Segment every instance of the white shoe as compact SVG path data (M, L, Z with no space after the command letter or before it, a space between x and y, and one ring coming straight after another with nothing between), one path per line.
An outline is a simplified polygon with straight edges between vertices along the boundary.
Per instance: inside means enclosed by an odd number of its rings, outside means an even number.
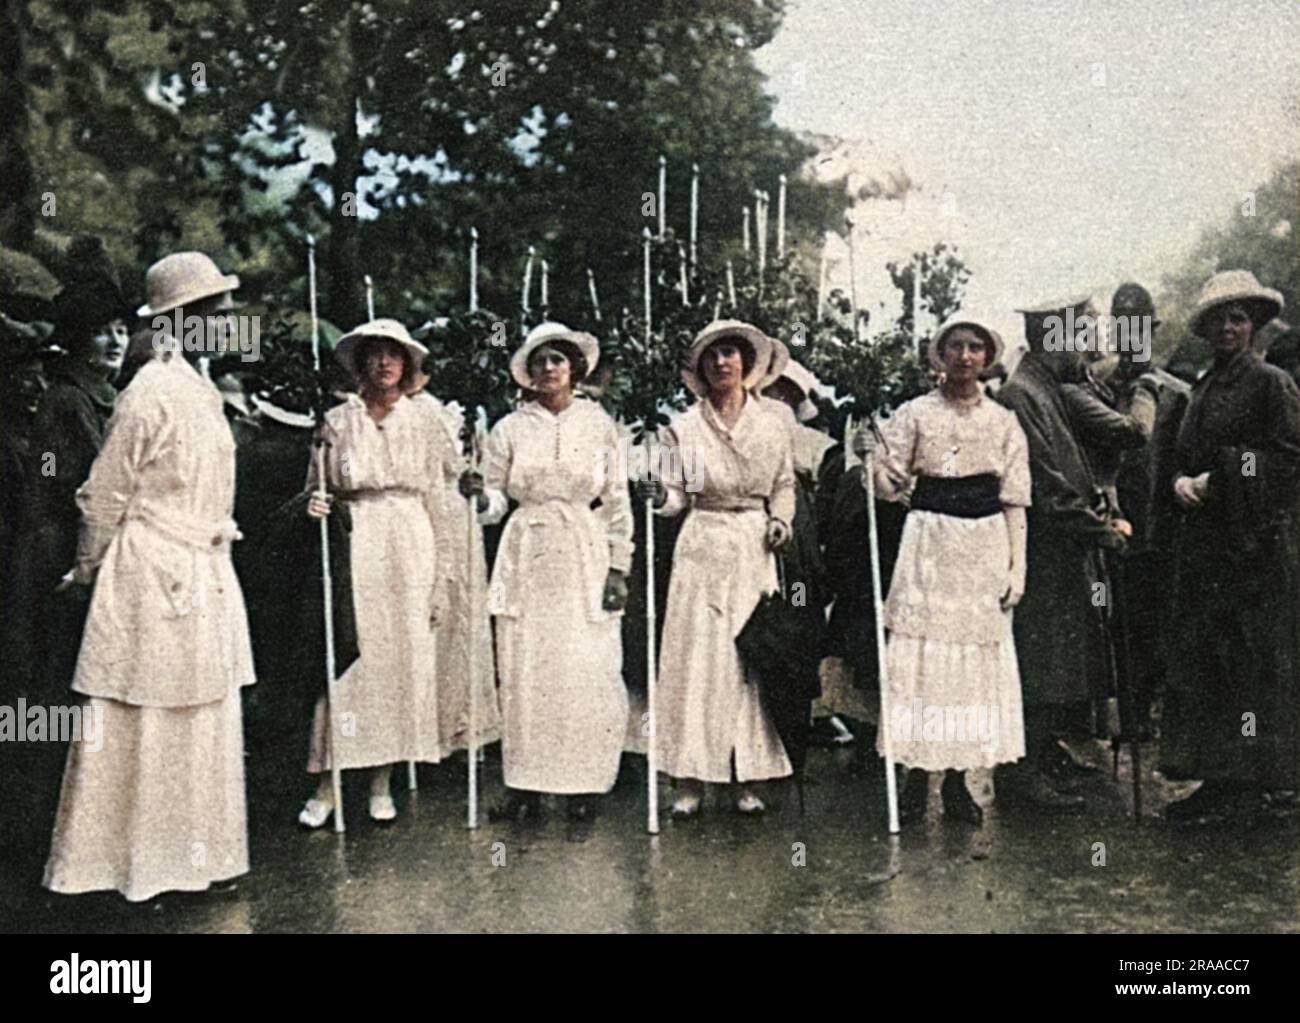
M371 795L369 807L370 816L373 820L383 822L394 820L398 816L395 804L390 794Z
M671 808L671 817L679 819L683 819L696 816L699 812L701 804L701 797L697 794L684 794L675 800Z
M298 817L299 823L309 828L316 829L322 827L329 818L334 809L332 800L322 800L314 797L308 800Z
M759 814L764 812L766 808L762 800L755 795L747 792L741 796L736 805L737 811L743 814Z

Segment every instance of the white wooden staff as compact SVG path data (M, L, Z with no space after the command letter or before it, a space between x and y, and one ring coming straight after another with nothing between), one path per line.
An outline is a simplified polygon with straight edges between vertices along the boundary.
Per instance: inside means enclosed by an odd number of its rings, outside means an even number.
M696 268L698 264L697 239L698 235L699 187L699 168L696 162L692 167L692 178L690 208L690 261L692 268Z
M886 645L884 627L883 593L880 566L880 553L875 498L874 472L875 456L873 452L866 455L863 467L866 484L869 540L871 559L873 603L880 697L880 727L886 776L886 788L888 808L888 829L891 836L899 833L897 786L892 752L888 673L886 661Z
M475 582L477 494L468 498L466 522L468 543L467 568L470 632L467 658L469 701L467 752L467 828L472 830L478 828L478 719L477 696L478 611L479 595ZM477 408L467 408L464 414L468 440L468 459L470 471L478 471L477 422Z
M683 247L679 244L680 287L682 303L683 306L689 306L688 277L688 269L686 253Z
M850 293L851 311L853 319L853 331L855 340L860 340L860 328L856 295L856 277L854 231L853 222L846 216L847 237L849 260Z
M764 192L755 189L754 219L756 250L760 280L765 267L766 249L766 218L764 198Z
M479 307L478 296L478 233L476 227L470 227L469 275L469 291L468 310L471 314L477 312Z
M726 264L726 277L729 303L733 310L737 307L737 303L733 265L729 259Z
M588 288L593 310L594 317L597 323L601 322L601 313L595 279L592 269L588 266L587 270Z
M643 273L644 311L647 351L649 343L651 328L651 241L652 237L649 228L643 228Z
M647 728L649 733L647 748L647 830L650 835L659 835L657 780L658 775L656 702L657 676L655 656L657 617L655 600L654 551L654 515L653 498L645 500L646 533L645 548L647 647ZM649 266L649 239L646 243L646 331L645 336L647 355L652 341ZM650 424L648 420L645 425L645 439L648 471L652 473L656 466L654 447L651 440Z
M778 259L783 258L785 254L786 239L785 234L787 186L787 177L782 173L779 177L778 204L777 247Z
M521 308L526 314L530 309L530 296L532 272L535 255L535 249L531 244L528 248L527 259L524 274L521 299ZM526 326L522 328L526 330Z
M823 236L823 241L819 264L817 304L814 320L820 321L825 302L825 298L827 279L826 245L828 244L829 234Z
M330 759L334 810L334 829L338 834L345 831L340 764L336 746L338 723L335 713L336 669L334 643L332 588L328 522L323 516L319 521L323 595L325 661L327 680L328 747ZM320 371L320 347L315 260L314 237L308 234L308 273L312 342L313 366L319 378ZM318 482L318 497L327 498L326 473L323 432L324 425L322 408L317 428L322 432L317 442L316 459Z
M666 199L667 163L666 158L662 153L659 157L658 204L658 237L662 240L666 233Z
M751 253L750 212L748 205L742 209L742 225L743 249L746 256Z
M541 307L545 312L549 307L549 265L547 260L543 258L541 261L540 284L540 301Z
M365 292L366 294L367 314L368 322L373 322L375 318L374 291L374 286L372 277L367 273L364 277Z

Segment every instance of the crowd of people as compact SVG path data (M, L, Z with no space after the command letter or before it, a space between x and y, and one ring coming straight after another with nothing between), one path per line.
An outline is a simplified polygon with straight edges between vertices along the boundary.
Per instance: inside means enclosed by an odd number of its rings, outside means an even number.
M816 427L827 388L755 325L720 319L697 334L681 373L694 402L655 436L651 471L629 473L631 434L583 390L601 358L598 338L551 321L532 329L509 363L518 405L491 428L480 461L462 452L459 421L424 372L427 349L398 321L378 318L350 330L332 349L352 386L317 424L256 395L249 405L208 379L205 354L159 336L130 358L130 384L117 390L131 320L180 310L226 324L239 282L202 253L173 253L148 270L145 306L130 311L110 270L90 247L47 329L6 316L3 521L5 698L52 706L75 699L102 724L101 744L35 745L19 765L34 820L51 822L44 885L64 894L109 889L139 901L166 890L199 890L248 871L244 687L278 688L258 705L302 722L307 740L302 827L321 828L338 810L331 769L367 769L371 819L394 820L393 771L500 740L505 796L489 808L492 820L526 821L562 795L569 819L588 822L617 780L624 752L645 749L645 697L630 689L624 647L657 649L656 742L676 820L700 816L709 786L728 786L738 813L762 814L769 782L792 775L803 755L769 702L783 681L743 654L737 639L773 591L811 612L804 653L821 669L820 712L901 766L903 823L925 815L932 774L940 773L944 817L979 827L985 810L971 795L966 772L994 768L995 801L1009 813L1077 813L1080 739L1157 740L1163 776L1203 782L1166 816L1199 820L1290 805L1300 769L1300 391L1290 373L1266 362L1255 340L1283 309L1281 296L1241 270L1209 278L1190 320L1214 361L1192 384L1155 367L1129 348L1102 379L1085 345L1059 344L1059 325L1091 311L1086 297L1022 309L1027 351L1006 379L1007 341L983 318L958 314L927 342L934 388L840 442ZM333 546L338 679L326 690L321 647L320 562L310 545L324 521ZM666 580L659 636L633 610L645 572ZM1149 292L1127 283L1114 294L1111 314L1159 323ZM660 563L635 565L637 538L673 523ZM879 557L886 594L878 609L869 584L872 556ZM875 642L877 612L888 635L882 671ZM871 552L865 520L874 509L880 550ZM660 527L633 513L649 503ZM256 485L236 478L256 463Z

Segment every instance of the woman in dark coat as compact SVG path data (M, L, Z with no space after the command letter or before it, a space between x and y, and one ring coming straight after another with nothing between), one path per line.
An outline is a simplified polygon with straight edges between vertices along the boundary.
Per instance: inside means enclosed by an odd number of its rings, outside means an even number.
M1203 779L1201 789L1168 809L1171 818L1192 819L1236 809L1247 813L1260 807L1262 796L1296 789L1300 746L1300 568L1296 516L1300 487L1300 391L1285 372L1265 364L1251 346L1258 330L1281 311L1281 294L1261 286L1248 271L1218 273L1204 285L1191 328L1213 345L1215 365L1195 386L1177 441L1174 493L1184 513L1175 550L1175 629L1161 752L1162 768L1168 777Z

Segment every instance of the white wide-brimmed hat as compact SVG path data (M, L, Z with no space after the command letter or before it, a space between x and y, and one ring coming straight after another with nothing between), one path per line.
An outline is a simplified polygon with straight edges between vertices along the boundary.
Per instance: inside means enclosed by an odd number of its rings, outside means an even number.
M772 362L773 340L753 325L735 320L717 320L703 328L696 337L687 352L682 377L685 384L696 396L704 396L709 391L698 369L699 360L705 351L714 343L724 338L733 338L748 345L754 354L753 365L742 381L744 389L753 389L759 386L769 372Z
M534 385L528 370L528 363L533 352L544 345L558 341L567 342L575 346L586 363L586 373L583 378L589 377L599 361L599 343L593 335L585 332L573 330L561 323L553 321L545 321L530 330L523 344L512 356L510 363L511 376L520 387L531 390ZM581 382L578 378L571 378L571 383L575 385Z
M405 393L410 394L421 391L428 380L422 368L429 351L424 345L412 338L404 325L395 319L381 318L360 325L341 337L334 349L335 357L354 379L360 381L363 375L361 366L357 365L356 358L358 346L362 341L378 339L393 341L401 345L408 355L408 369L403 377Z
M1217 306L1237 302L1257 304L1269 310L1268 321L1276 317L1282 312L1284 301L1281 292L1263 286L1251 272L1242 269L1218 272L1208 279L1203 286L1191 318L1190 328L1197 336L1204 336L1204 316Z
M136 309L139 317L154 316L200 300L233 291L239 287L238 275L224 275L209 256L196 250L171 254L154 263L146 272L146 304Z
M932 367L940 371L944 370L941 352L942 342L950 332L958 327L967 327L983 335L993 345L993 350L989 352L983 374L987 375L997 366L1005 353L1005 344L999 332L988 326L984 319L958 313L944 323L930 339L927 348L927 358Z
M769 337L771 352L767 371L758 386L760 392L773 384L783 376L787 368L791 363L791 358L788 347L780 339Z
M309 413L302 413L282 408L266 398L255 394L251 396L249 400L255 411L271 421L290 427L309 429L315 426L315 416Z

